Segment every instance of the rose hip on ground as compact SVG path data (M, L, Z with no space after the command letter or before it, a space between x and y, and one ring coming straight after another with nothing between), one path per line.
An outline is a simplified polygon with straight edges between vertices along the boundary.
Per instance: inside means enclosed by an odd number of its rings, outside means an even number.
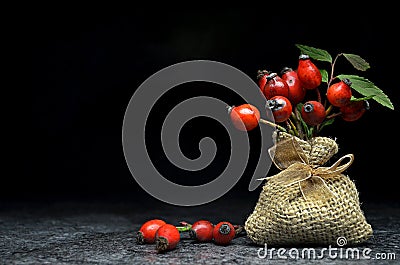
M213 237L213 232L214 226L210 221L206 220L199 220L192 224L190 231L189 231L191 239L195 239L200 242L208 242L212 241Z
M136 238L137 243L141 244L145 244L146 243L150 244L155 242L155 236L158 229L158 228L167 223L163 220L159 219L153 219L145 222L141 227L137 233Z
M222 221L215 225L213 231L213 235L214 243L218 245L222 245L225 246L231 243L231 241L235 238L236 234L235 228L234 227L231 223L226 221Z
M180 233L176 227L174 225L170 224L164 224L157 230L156 235L156 248L157 252L164 252L170 250L175 249L180 240Z

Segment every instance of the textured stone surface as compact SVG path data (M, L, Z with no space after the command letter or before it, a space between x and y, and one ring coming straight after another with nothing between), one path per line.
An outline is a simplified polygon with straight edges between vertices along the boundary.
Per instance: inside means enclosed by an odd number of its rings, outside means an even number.
M147 205L131 203L46 203L28 204L18 203L3 205L0 212L0 264L265 264L269 263L282 264L288 262L278 258L275 252L272 262L269 257L262 259L258 258L257 252L261 247L255 245L244 235L237 238L228 246L217 246L212 243L195 243L184 233L181 241L175 250L162 254L157 254L154 245L138 245L135 241L135 233L143 222L154 217L161 217L172 223L176 223L183 220L193 222L199 218L207 218L214 222L226 220L236 223L243 222L246 212L251 211L253 204L229 203L229 207L220 201L214 204L193 208L178 207L161 205L152 208ZM370 204L364 206L367 219L374 228L374 237L364 245L357 248L361 251L366 248L372 249L369 256L374 257L376 253L395 254L398 262L400 258L400 211L398 205L390 205ZM360 261L356 258L350 259L340 258L332 259L326 252L323 258L316 258L313 263L322 264L346 264ZM364 260L362 264L395 264L396 260L379 261L375 260ZM296 264L302 264L309 263L308 259L300 257ZM290 259L288 252L292 249L287 247L284 256ZM316 248L316 253L320 253L321 248Z

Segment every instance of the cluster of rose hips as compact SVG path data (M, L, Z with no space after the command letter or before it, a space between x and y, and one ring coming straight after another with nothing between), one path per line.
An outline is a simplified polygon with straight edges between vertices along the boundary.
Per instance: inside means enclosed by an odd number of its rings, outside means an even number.
M222 221L215 225L211 222L207 220L199 220L191 224L184 222L180 222L181 226L176 226L168 223L161 219L153 219L145 222L140 228L136 236L136 240L138 244L155 244L157 252L159 253L175 249L180 241L182 232L189 232L190 238L198 242L213 242L218 245L225 246L230 244L233 239L243 231L243 226L239 225L234 225L227 221Z
M266 107L270 109L277 124L282 123L286 124L286 128L293 128L297 126L292 121L298 122L297 127L303 122L310 126L319 126L325 121L334 117L339 116L345 121L349 122L358 120L370 106L366 100L355 101L351 100L352 96L351 80L347 79L340 80L334 83L328 83L328 87L325 94L326 98L324 103L321 97L319 87L322 81L322 75L320 71L307 54L301 54L298 59L298 63L297 70L286 66L282 69L279 76L276 72L264 70L258 71L257 79L260 90L267 100ZM260 118L260 111L254 106L250 104L242 104L242 105L229 107L229 112L231 120L236 128L243 131L249 131L257 127L260 122L276 125ZM316 99L314 100L308 99L303 105L302 103L306 98L308 91L315 91ZM337 113L329 115L334 108L338 109ZM277 125L278 129L286 130L283 126Z

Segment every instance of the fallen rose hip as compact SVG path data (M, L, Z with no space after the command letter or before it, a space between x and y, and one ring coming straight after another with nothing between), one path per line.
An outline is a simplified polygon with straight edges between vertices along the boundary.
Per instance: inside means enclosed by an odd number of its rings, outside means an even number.
M173 225L169 224L165 224L160 227L159 228L156 233L156 248L157 252L163 252L174 249L176 247L180 240L180 233L177 228Z
M196 240L200 242L208 242L212 241L213 237L213 232L214 226L210 221L206 220L199 220L192 224L190 231L189 232L191 238Z
M239 106L232 106L228 108L228 112L230 116L231 120L233 124L238 130L245 131L250 131L257 127L259 123L260 117L260 113L258 109L254 106L250 104L243 104Z
M328 100L333 106L340 107L344 106L349 103L352 95L351 86L352 82L348 79L346 78L344 79L331 85L327 90L327 91L326 95Z
M213 231L213 239L215 244L220 245L228 245L235 238L236 232L234 227L231 223L226 221L222 221L215 225Z
M153 219L145 222L141 227L137 233L136 238L136 242L140 244L150 243L149 244L156 242L155 241L155 236L157 231L162 225L166 224L166 222L162 220L158 219Z

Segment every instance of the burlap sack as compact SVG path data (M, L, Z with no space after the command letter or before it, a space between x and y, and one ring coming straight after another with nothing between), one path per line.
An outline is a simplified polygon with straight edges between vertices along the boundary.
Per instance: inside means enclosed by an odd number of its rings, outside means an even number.
M348 176L342 174L352 163L354 156L350 154L342 157L330 167L322 167L332 156L338 152L338 146L334 139L326 137L315 137L309 141L305 141L287 134L280 134L277 138L277 144L270 154L276 166L283 171L267 179L254 210L245 222L244 227L248 237L255 243L261 245L303 245L307 244L324 245L336 245L339 239L342 247L344 242L349 246L361 243L369 239L372 235L373 231L371 226L367 221L360 207L358 192L354 183ZM346 159L351 161L343 164Z

